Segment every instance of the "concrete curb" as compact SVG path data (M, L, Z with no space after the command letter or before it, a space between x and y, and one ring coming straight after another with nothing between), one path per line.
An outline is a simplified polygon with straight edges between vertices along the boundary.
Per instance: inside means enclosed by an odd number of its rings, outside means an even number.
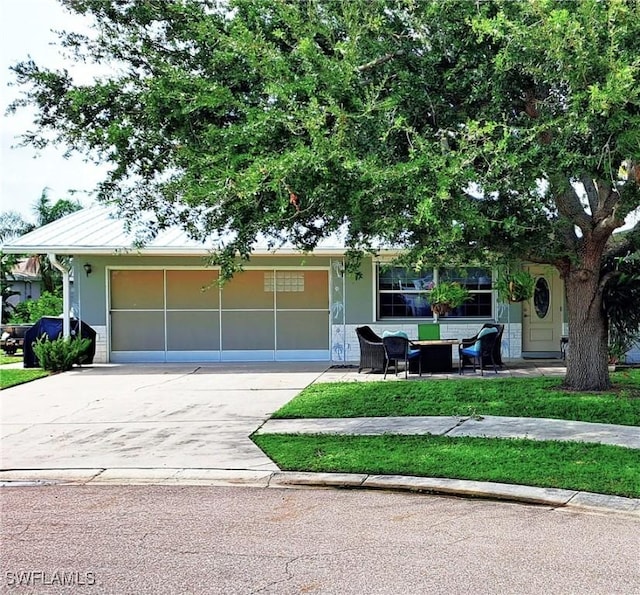
M640 499L622 497L560 489L455 479L391 475L345 474L294 472L281 472L273 472L269 487L306 487L363 488L418 492L439 495L480 498L549 506L556 508L561 508L623 514L640 519Z
M519 503L540 505L571 510L624 515L640 520L640 499L590 493L571 490L443 478L433 478L413 476L299 472L210 469L143 469L121 468L117 469L61 469L0 471L0 487L34 487L52 485L160 485L183 486L230 486L301 489L309 488L378 489L505 501Z

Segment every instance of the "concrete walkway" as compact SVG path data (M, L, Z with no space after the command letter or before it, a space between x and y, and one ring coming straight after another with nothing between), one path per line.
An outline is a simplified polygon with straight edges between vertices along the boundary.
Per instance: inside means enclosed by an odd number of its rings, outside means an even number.
M382 374L358 374L354 367L330 367L325 363L272 363L258 364L94 365L4 390L0 400L0 485L37 485L45 483L187 485L252 485L264 487L326 486L401 489L505 499L559 506L570 506L620 512L640 517L640 499L619 498L571 491L447 479L343 474L284 473L249 439L254 431L369 434L390 433L426 433L458 436L525 437L534 439L577 440L640 448L640 428L525 418L481 417L362 418L335 420L271 420L270 415L311 383L341 381L382 382ZM562 361L510 362L498 375L488 371L483 378L488 382L507 376L559 376L565 373ZM436 381L460 378L457 374L410 377L409 382ZM403 375L388 377L387 381L405 382ZM481 378L469 372L463 378Z
M636 449L640 449L640 427L548 419L490 416L457 417L453 416L417 416L415 417L370 417L331 419L270 419L258 430L258 434L290 433L313 434L341 434L374 436L386 434L407 435L444 435L452 437L525 438L535 440L575 441L608 444Z

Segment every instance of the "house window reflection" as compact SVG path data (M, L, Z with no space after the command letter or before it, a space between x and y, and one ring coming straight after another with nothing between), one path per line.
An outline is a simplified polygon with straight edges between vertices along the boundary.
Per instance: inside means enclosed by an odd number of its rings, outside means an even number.
M437 269L428 269L416 270L388 265L379 264L377 268L378 319L409 318L429 318L433 316L429 300L429 290L433 287ZM454 269L443 269L439 271L439 279L458 282L470 291L473 299L452 311L448 316L462 318L493 318L492 279L492 270L478 267L466 267Z

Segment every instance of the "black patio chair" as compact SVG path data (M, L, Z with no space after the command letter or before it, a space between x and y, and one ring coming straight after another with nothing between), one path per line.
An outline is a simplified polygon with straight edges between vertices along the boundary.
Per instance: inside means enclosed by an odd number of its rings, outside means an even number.
M371 369L371 371L379 370L383 371L385 368L385 355L384 348L381 337L376 334L369 326L356 327L356 332L360 346L360 360L358 374L364 369Z
M503 367L503 361L501 355L502 339L504 328L504 324L492 323L485 323L477 334L472 337L461 339L461 347L464 348L470 347L474 345L478 339L480 333L489 328L495 328L498 334L495 340L492 357L496 365ZM472 362L468 356L465 356L464 364L471 364Z
M394 365L396 377L398 373L399 362L404 362L405 378L408 378L409 361L417 359L419 366L419 375L422 376L421 366L420 349L410 349L410 342L408 338L401 336L387 336L382 338L385 354L385 361L384 376L385 380L390 365Z
M490 361L496 374L498 373L496 362L494 356L494 348L499 332L494 328L486 328L479 332L475 343L470 346L459 345L459 374L463 374L464 366L468 363L472 363L475 372L478 364L483 375L485 363Z

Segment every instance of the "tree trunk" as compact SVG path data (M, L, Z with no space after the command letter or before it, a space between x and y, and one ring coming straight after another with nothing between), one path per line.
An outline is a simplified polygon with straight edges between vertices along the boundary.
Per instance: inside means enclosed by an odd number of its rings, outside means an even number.
M608 333L607 322L602 310L602 292L599 286L600 280L599 269L573 269L564 277L567 302L569 331L569 347L567 357L567 370L564 383L565 388L583 391L599 391L608 390L611 386L608 369Z

